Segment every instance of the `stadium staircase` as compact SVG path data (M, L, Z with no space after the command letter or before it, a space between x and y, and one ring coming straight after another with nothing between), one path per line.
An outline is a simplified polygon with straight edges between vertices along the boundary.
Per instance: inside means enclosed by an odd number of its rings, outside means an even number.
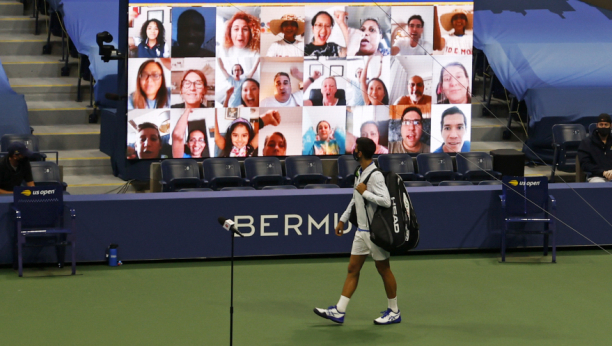
M68 185L68 191L72 194L93 194L106 193L116 189L125 184L121 179L113 176L109 157L99 150L100 124L88 124L89 116L93 111L89 106L89 83L84 81L81 90L83 94L83 102L77 102L78 59L70 58L70 76L61 77L61 69L64 65L61 55L62 51L61 38L51 36L52 50L51 55L42 55L43 47L46 43L48 17L41 15L39 20L40 34L35 36L35 20L31 17L32 9L24 10L24 5L16 0L0 0L0 59L12 87L17 93L24 94L28 108L30 125L39 139L41 150L59 150L59 165L63 172L63 179ZM52 155L49 160L56 158Z

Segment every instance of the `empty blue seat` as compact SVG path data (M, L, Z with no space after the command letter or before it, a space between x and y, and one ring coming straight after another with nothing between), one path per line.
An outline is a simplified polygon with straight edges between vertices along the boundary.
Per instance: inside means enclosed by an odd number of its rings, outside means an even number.
M59 168L55 162L49 161L34 161L30 163L32 171L33 181L36 186L53 185L57 185L61 186L63 191L66 191L67 184L61 180L60 176L60 172Z
M354 160L353 155L343 155L338 157L337 161L338 167L338 180L339 186L344 187L353 187L355 177L354 173L359 166L359 162Z
M208 192L213 191L212 189L208 188L184 188L177 191L180 192Z
M457 168L457 172L462 175L463 180L468 180L473 182L477 182L485 180L492 180L501 179L501 173L493 170L492 158L490 154L485 152L463 152L461 153L457 153L456 158Z
M480 185L502 185L502 182L498 180L484 180L486 181L481 181L477 184Z
M290 179L283 176L281 163L279 159L275 157L251 157L244 160L246 178L249 180L250 185L257 189L261 189L265 186L274 185L285 185L285 183L290 181Z
M240 186L238 187L225 187L220 190L223 191L231 191L248 190L257 190L253 187L249 186Z
M454 172L453 167L452 158L446 153L422 153L417 156L417 164L419 173L423 175L424 179L432 183L432 185L437 185L439 182L447 180L455 180L458 176L456 172Z
M305 186L304 189L323 189L336 188L340 188L338 185L334 184L309 184Z
M399 153L395 154L383 154L378 157L378 164L379 168L383 171L389 171L398 174L404 181L421 180L423 175L416 174L412 158L409 154L404 154Z
M264 190L284 190L297 189L297 187L293 185L273 185L269 186L265 186L261 189Z
M429 187L433 186L430 182L426 181L406 181L405 180L404 185L406 188L411 187Z
M457 180L453 181L443 181L438 184L438 186L471 186L475 185L470 181L460 180Z
M167 192L173 192L185 188L198 188L203 187L203 182L200 176L199 168L195 159L168 159L161 162L161 167L162 179L160 182L162 185L162 191Z
M323 175L323 172L321 159L315 156L293 156L291 157L287 157L285 161L286 175L291 181L293 185L299 188L309 184L326 184L331 178Z
M575 172L576 166L576 162L577 150L580 143L586 136L586 132L584 126L580 124L557 124L552 126L552 131L554 152L553 161L550 178L550 181L554 181L555 173L557 169L569 172Z
M204 181L211 189L216 190L226 187L237 186L244 186L248 182L242 177L240 164L238 160L234 158L209 158L203 161L203 167Z

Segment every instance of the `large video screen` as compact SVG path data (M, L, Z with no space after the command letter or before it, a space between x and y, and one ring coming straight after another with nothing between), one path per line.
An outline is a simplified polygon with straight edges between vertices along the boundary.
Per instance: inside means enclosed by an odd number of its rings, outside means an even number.
M177 1L176 5L130 4L128 37L129 47L128 72L127 159L136 159L324 155L341 155L353 151L356 138L366 135L377 143L377 154L393 153L464 152L470 150L473 16L473 5L441 3L424 6L418 3L401 3L391 6L350 6L339 4L297 6L206 4L202 6Z

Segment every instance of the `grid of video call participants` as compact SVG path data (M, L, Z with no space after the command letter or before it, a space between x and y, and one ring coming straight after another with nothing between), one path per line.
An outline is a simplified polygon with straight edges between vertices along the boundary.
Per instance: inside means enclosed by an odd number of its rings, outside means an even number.
M370 137L377 145L376 154L394 153L465 152L470 150L473 6L407 5L389 7L367 6L202 7L168 6L164 7L134 6L129 7L129 28L127 158L132 159L231 157L314 155L340 155L352 152L357 137Z

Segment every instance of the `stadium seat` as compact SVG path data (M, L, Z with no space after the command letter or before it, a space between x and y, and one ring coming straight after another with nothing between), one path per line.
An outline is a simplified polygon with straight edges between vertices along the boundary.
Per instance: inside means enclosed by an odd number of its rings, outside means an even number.
M63 195L60 187L56 185L49 194L49 186L37 187L16 187L13 194L13 206L17 238L17 265L19 276L23 276L23 247L29 247L52 246L56 247L57 263L62 267L65 259L65 247L70 243L72 260L72 276L76 271L76 214L74 209L70 209L71 216L69 226L64 225L64 208ZM28 243L28 239L33 240Z
M463 180L474 182L478 182L486 180L493 180L501 178L501 173L493 170L492 156L485 152L466 152L464 153L457 153L456 158L457 168L457 172L463 175L462 176Z
M338 167L338 178L339 186L344 188L347 187L353 187L355 177L354 172L359 166L359 162L355 161L352 155L343 155L338 157L337 161Z
M208 192L213 191L212 189L208 188L184 188L177 191L180 192Z
M501 238L501 260L505 263L506 247L506 238L507 234L542 234L544 237L543 251L545 257L548 253L548 249L549 235L552 239L552 263L556 262L556 229L555 225L556 201L552 195L548 195L548 181L546 177L520 177L506 176L503 179L502 192L500 196L502 208L502 220L503 224ZM540 231L530 229L525 227L525 223L533 223L540 222L545 223L544 230ZM523 223L512 229L508 228L510 223ZM549 212L549 200L551 208Z
M383 171L390 171L397 174L405 181L422 180L422 175L417 174L416 175L412 158L409 154L404 154L399 153L395 154L383 154L378 157L378 162L379 168Z
M34 135L29 134L25 135L17 134L4 134L0 140L0 144L2 152L6 152L9 145L14 142L23 142L27 149L33 152L33 156L30 157L30 161L46 161L47 155L39 150L39 143L38 138ZM57 155L57 151L51 151L48 153L54 153Z
M440 186L471 186L475 185L470 181L460 180L457 180L453 181L442 181L437 185Z
M447 180L456 180L458 174L453 171L453 167L452 158L446 153L422 153L417 156L417 164L419 172L423 175L424 179L428 181L434 185L438 185L439 182Z
M225 187L220 190L223 191L230 191L247 190L257 190L253 187L249 186L237 186L235 187Z
M502 182L498 180L484 180L486 181L481 181L477 184L480 185L502 185Z
M251 185L256 189L260 189L265 186L276 185L284 185L291 180L283 175L281 163L279 159L275 157L251 157L244 160L246 177Z
M597 127L597 123L591 123L588 128L588 131L587 136L592 135L594 131Z
M336 188L340 188L338 185L334 184L309 184L305 186L304 189L323 189Z
M586 132L584 126L580 124L557 124L552 127L553 144L554 150L553 162L551 170L550 181L554 181L555 173L557 169L562 171L575 172L576 166L576 162L577 150L580 143L586 136Z
M198 188L203 187L203 182L200 178L199 168L195 159L168 159L161 162L161 174L162 178L161 183L163 192L173 192L185 188Z
M58 185L62 187L63 191L66 191L67 184L61 180L59 167L54 162L50 161L35 161L30 163L32 171L33 180L36 186L53 185Z
M236 158L209 158L203 161L203 167L204 183L213 190L218 190L224 187L239 186L243 186L247 183L246 179L242 178L240 163Z
M430 182L426 181L406 181L405 180L404 185L406 188L411 187L429 187L433 186Z
M269 186L265 186L261 189L264 190L293 190L297 189L297 187L293 185L273 185Z
M292 156L285 159L286 176L291 179L291 183L296 187L301 188L309 184L324 184L330 181L332 177L324 176L323 172L321 159L315 156Z

